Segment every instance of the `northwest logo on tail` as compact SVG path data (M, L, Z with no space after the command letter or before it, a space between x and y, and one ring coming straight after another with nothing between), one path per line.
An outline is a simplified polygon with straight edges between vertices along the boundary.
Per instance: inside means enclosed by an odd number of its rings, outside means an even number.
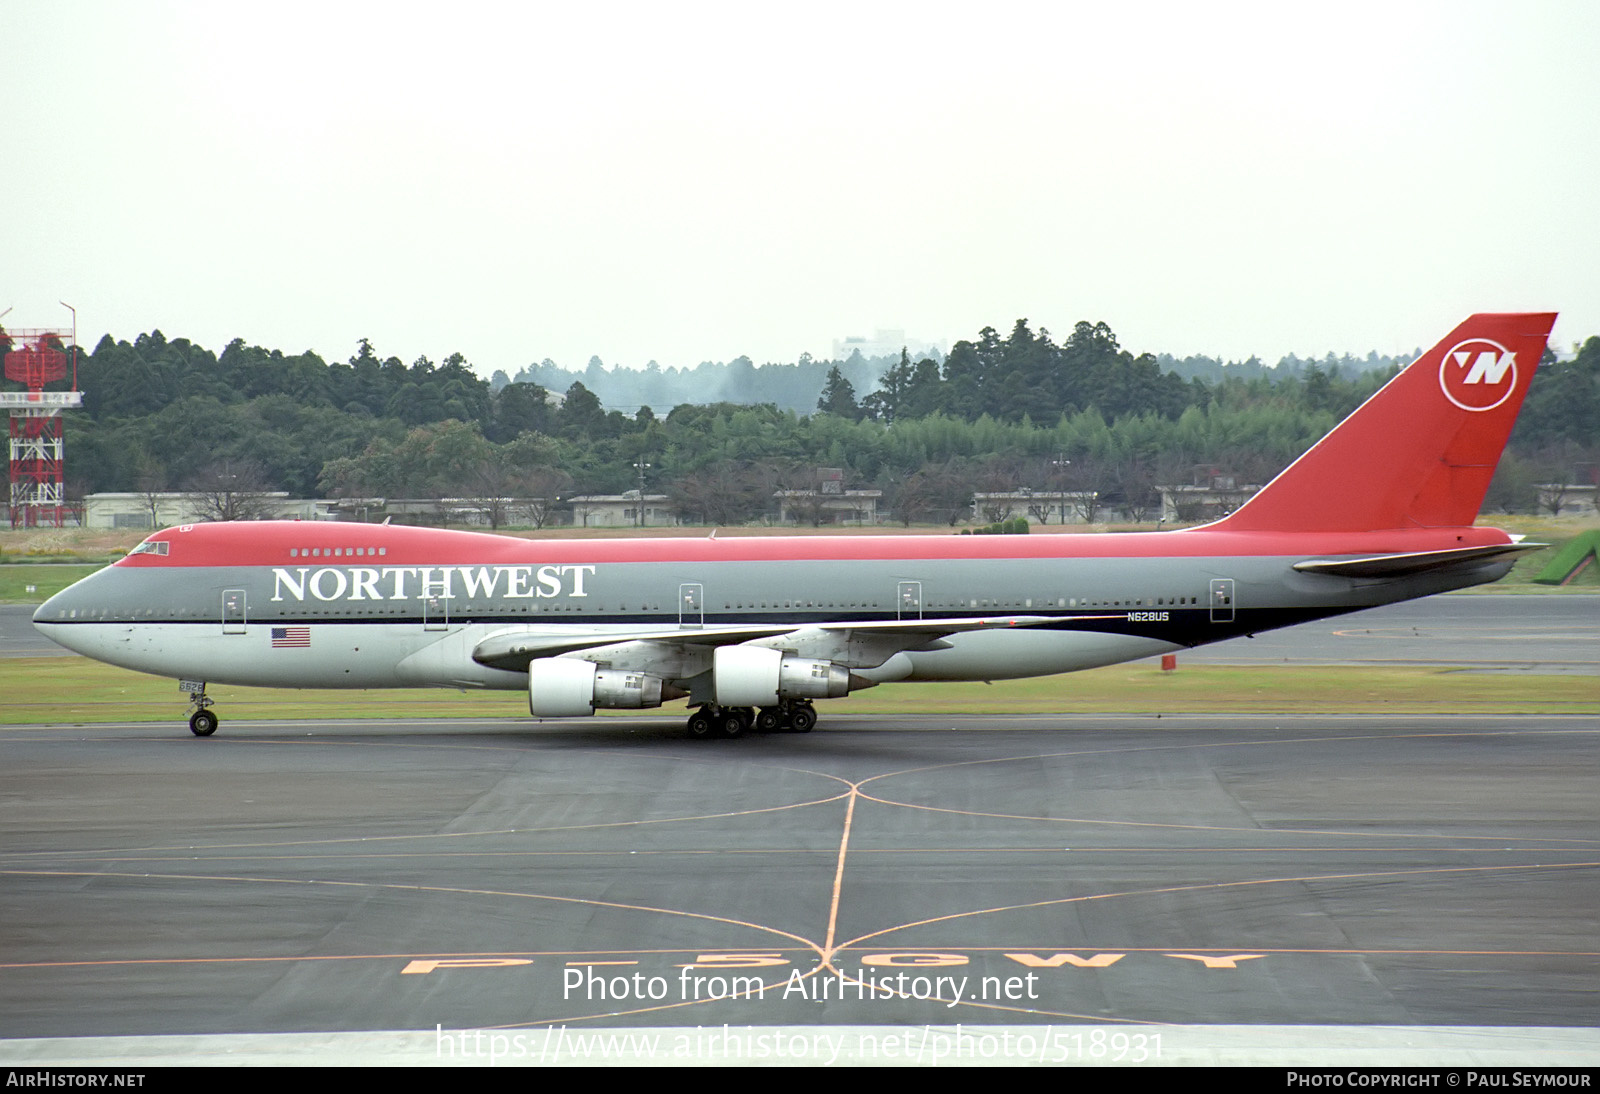
M1444 355L1440 368L1440 384L1445 395L1454 404L1462 409L1475 412L1492 410L1506 401L1516 387L1517 375L1515 355L1497 342L1479 337L1459 343Z

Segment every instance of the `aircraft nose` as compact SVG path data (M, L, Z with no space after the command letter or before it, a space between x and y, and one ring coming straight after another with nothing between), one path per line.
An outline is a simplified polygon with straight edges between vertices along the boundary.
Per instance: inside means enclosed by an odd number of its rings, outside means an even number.
M42 604L37 607L32 617L32 621L36 626L56 617L55 613L59 610L58 600L62 594L58 592L49 598Z
M67 594L71 591L70 587L51 596L34 611L32 620L36 629L56 643L70 649L73 648L63 641L63 632L68 629L58 625L71 616L73 609L69 606L74 598L69 598Z
M33 621L36 626L92 620L108 619L108 609L126 607L126 582L115 565L96 571L82 578L46 599L34 612Z
M80 648L81 629L68 625L80 621L87 621L97 616L95 607L103 599L87 586L98 575L91 575L50 596L33 612L34 627L54 642L75 652L85 652Z
M77 587L77 583L56 593L45 600L35 611L32 618L36 626L62 621L71 618L77 606L78 597L73 594Z

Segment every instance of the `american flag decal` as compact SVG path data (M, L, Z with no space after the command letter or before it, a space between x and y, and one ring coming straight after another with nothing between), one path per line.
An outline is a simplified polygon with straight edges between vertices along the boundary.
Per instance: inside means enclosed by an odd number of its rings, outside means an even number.
M290 627L275 627L271 629L271 648L308 648L310 644L310 631L308 626L292 626Z

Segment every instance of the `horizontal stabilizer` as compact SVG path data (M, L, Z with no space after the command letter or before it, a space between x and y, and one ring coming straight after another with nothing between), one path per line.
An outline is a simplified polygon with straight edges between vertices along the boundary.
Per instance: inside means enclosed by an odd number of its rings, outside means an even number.
M1543 548L1545 543L1518 543L1446 550L1402 553L1341 560L1309 560L1295 563L1293 568L1298 571L1348 577L1390 578L1454 568L1460 568Z

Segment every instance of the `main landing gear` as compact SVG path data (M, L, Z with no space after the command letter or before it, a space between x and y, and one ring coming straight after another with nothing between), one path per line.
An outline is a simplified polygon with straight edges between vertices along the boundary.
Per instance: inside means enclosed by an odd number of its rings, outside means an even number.
M775 707L749 708L721 707L709 704L698 707L687 720L687 730L692 737L706 739L717 737L732 739L742 737L752 729L761 732L786 731L800 733L810 732L816 723L817 717L813 704L808 700L785 702Z
M212 735L219 726L219 718L212 708L212 701L205 692L205 681L180 681L180 689L190 694L191 713L189 719L189 727L194 735L204 737Z

